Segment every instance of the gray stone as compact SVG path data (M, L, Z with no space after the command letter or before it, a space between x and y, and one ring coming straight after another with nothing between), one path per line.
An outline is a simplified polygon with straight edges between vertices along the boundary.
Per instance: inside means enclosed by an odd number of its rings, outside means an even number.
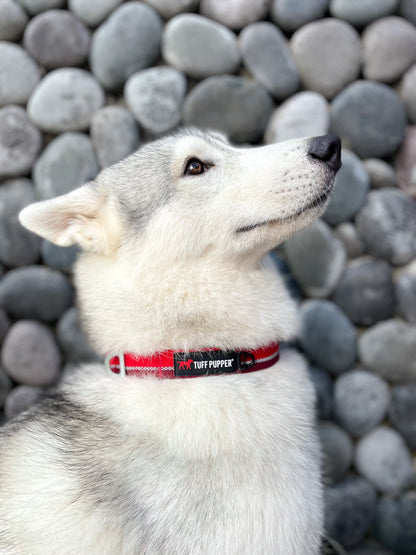
M393 554L405 554L410 555L416 553L416 532L414 524L416 520L416 492L411 491L398 498L388 497L383 497L378 505L375 522L375 534L385 545L391 549Z
M367 540L361 544L358 548L348 551L348 555L394 555L394 553L373 540Z
M78 133L66 133L59 136L50 143L36 162L33 173L34 181L38 197L43 200L67 193L95 177L99 170L94 150L90 140L86 135Z
M182 14L169 21L164 30L162 48L162 54L167 63L195 79L200 79L218 74L235 73L240 65L240 56L235 35L226 27L207 18L194 14Z
M327 18L320 21L307 24L296 32L291 39L292 51L305 88L313 90L322 94L327 98L332 98L348 84L355 80L359 76L361 64L361 45L360 38L356 30L347 23L340 20Z
M65 66L78 66L83 65L87 57L90 40L90 32L87 27L69 12L65 10L49 10L34 17L26 27L23 39L23 43L26 50L44 67L48 69L53 69Z
M309 369L309 376L314 386L316 395L316 414L318 419L327 419L331 418L333 410L333 386L332 379L326 371L316 366L311 366Z
M322 480L325 485L331 485L339 481L350 467L353 459L353 444L347 433L334 423L330 422L322 422L318 424L318 434L321 446L322 458Z
M348 86L333 100L331 108L331 131L340 136L345 147L351 149L362 158L377 157L387 157L395 152L404 138L406 127L406 114L404 105L398 95L388 85L362 80Z
M5 399L4 408L4 412L8 421L27 409L37 401L41 395L43 391L40 387L37 387L25 385L21 385L12 389Z
M176 69L167 67L156 67L144 70L133 75L129 78L125 86L124 93L127 105L141 126L150 133L157 135L171 130L179 124L181 118L182 106L185 96L187 85L185 76Z
M21 266L32 264L37 261L39 257L40 241L39 237L25 229L20 223L18 219L18 215L23 208L35 201L34 191L30 181L26 179L16 179L5 183L0 186L0 261L8 266Z
M386 427L378 427L367 434L358 441L355 454L355 466L360 473L381 492L386 493L396 493L407 487L410 483L412 472L412 464L411 455L404 441L397 431Z
M69 0L68 5L69 8L78 18L91 27L95 27L104 21L124 0L88 0L87 2L84 0Z
M356 217L356 226L368 252L374 256L383 258L392 264L397 265L405 264L416 256L416 203L402 192L396 189L387 188L372 192L368 195L366 203Z
M0 41L14 41L19 40L28 21L28 16L18 3L13 0L0 0Z
M399 93L406 107L409 118L412 123L416 123L416 96L414 93L416 85L416 64L410 67L403 76L403 77L400 83Z
M397 173L397 184L403 191L416 200L416 125L407 127L405 138L395 158L394 162Z
M72 267L76 259L79 250L77 246L63 247L58 246L44 239L41 244L41 253L44 264L54 269L68 273L72 271Z
M254 78L266 87L269 92L278 100L283 100L297 91L300 85L300 79L296 66L284 35L273 24L266 22L252 24L244 28L239 37L239 45L244 64Z
M4 408L4 404L7 397L13 386L13 384L10 378L6 373L2 367L0 367L0 407Z
M389 418L391 423L400 433L404 437L411 449L416 449L416 383L408 383L398 385L392 388L391 397L391 402L389 410Z
M370 181L370 186L375 189L378 189L388 187L397 187L397 180L395 171L393 167L388 163L383 160L375 158L369 158L363 162L366 171L369 177Z
M216 20L232 29L238 30L254 22L265 18L268 12L269 6L269 0L229 0L225 2L222 0L201 0L200 8L201 14L209 18Z
M330 7L331 15L349 22L353 25L360 28L365 26L377 19L391 14L395 12L399 2L399 0L377 0L375 3L374 0L331 0Z
M92 116L104 103L104 94L102 88L90 73L84 70L75 68L63 68L52 71L43 79L30 98L27 107L29 116L36 125L43 130L55 133L88 129Z
M326 534L331 538L336 540L341 543L343 547L350 548L358 546L362 541L370 530L375 514L377 498L374 488L370 483L356 476L351 476L332 487L327 489L324 493L325 511L325 526Z
M66 5L66 0L18 0L22 7L32 16L33 16L43 11L56 8L62 8Z
M199 0L143 0L153 8L165 19L169 19L183 12L192 12L197 10L199 4Z
M309 22L323 17L328 7L329 0L315 0L312 2L309 0L272 0L271 7L271 18L276 25L285 31L292 32Z
M41 135L37 128L32 124L28 118L24 109L18 106L11 105L0 109L0 179L17 176L25 175L29 172L34 161L41 147L42 141Z
M261 85L243 78L228 75L208 78L197 85L188 95L185 101L183 121L187 125L194 125L199 127L215 129L226 133L232 141L241 142L257 142L261 137L271 113L273 105L271 97Z
M414 24L416 24L416 5L414 1L415 0L401 0L400 3L399 11L401 16L405 18L407 20Z
M6 313L3 309L0 309L0 345L1 345L9 329L11 324L9 319Z
M391 16L379 20L369 25L364 31L362 36L363 52L363 74L365 78L390 83L397 81L403 74L416 60L416 30L412 24L399 17Z
M0 41L0 107L10 104L25 104L34 89L40 80L41 76L41 70L33 59L20 46L4 41Z
M339 374L352 367L356 359L357 351L357 341L355 329L342 311L334 304L328 301L316 300L310 300L303 303L300 310L301 322L300 330L298 339L301 346L311 360L323 368L335 375Z
M0 282L0 304L12 317L34 319L49 323L56 321L71 304L73 296L69 280L59 272L42 266L33 265L9 271Z
M156 62L159 56L162 27L162 22L158 14L150 7L140 2L129 2L117 8L110 16L96 31L93 36L90 53L90 66L93 72L106 89L112 90L121 88L128 77L139 70L149 66Z
M344 374L337 378L334 389L334 410L337 421L354 437L358 437L363 435L382 422L386 414L390 398L390 394L388 384L380 377L364 370L354 370Z
M308 296L322 298L329 296L336 286L343 272L346 262L346 253L342 243L326 223L318 220L285 241L284 246L285 257L291 271L304 293Z
M369 187L369 178L364 166L358 157L353 153L344 149L342 151L342 166L336 176L333 192L330 197L329 203L323 217L325 221L332 225L336 225L342 222L352 219L364 203Z
M402 317L410 323L416 324L416 262L414 262L406 268L400 273L395 282L395 295L397 302L398 311Z
M63 314L57 324L57 336L58 342L65 356L66 361L73 363L80 362L96 361L100 359L97 354L90 344L82 328L78 311L74 306Z
M48 386L55 382L59 374L61 363L61 356L53 334L48 327L38 322L27 320L21 320L12 326L3 344L1 355L2 364L8 375L15 381L20 384L35 386Z
M359 345L359 349L360 359L366 367L388 380L393 382L408 381L416 381L416 326L409 325L400 320L396 319L377 324L360 336Z
M347 266L333 294L333 300L347 315L354 324L362 326L369 326L393 316L394 306L394 291L391 267L384 261L364 258L356 260Z
M364 246L362 241L354 225L350 222L344 222L338 226L335 230L336 235L343 243L347 253L349 259L353 259L358 257L362 255L364 251Z
M329 129L330 119L328 101L321 95L311 91L304 91L296 94L281 104L274 112L269 121L264 138L266 143L269 144L307 136L318 136L326 134Z
M90 136L94 148L101 168L109 166L124 158L136 150L139 144L139 132L135 120L128 110L120 106L106 106L94 113L91 121Z

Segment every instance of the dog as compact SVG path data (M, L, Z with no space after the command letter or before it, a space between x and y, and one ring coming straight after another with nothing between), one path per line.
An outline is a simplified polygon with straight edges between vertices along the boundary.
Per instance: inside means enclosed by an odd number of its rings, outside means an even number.
M19 217L25 227L60 246L80 245L82 251L74 271L82 317L91 340L100 353L106 354L105 364L89 363L76 370L55 394L51 394L2 428L0 443L0 553L8 555L218 555L317 555L323 528L319 449L314 429L314 392L301 356L288 348L279 353L278 342L287 341L296 334L296 305L265 255L290 235L319 217L324 210L340 163L340 139L329 135L252 148L235 148L221 134L185 129L147 144L126 159L102 171L95 180L63 196L27 206Z

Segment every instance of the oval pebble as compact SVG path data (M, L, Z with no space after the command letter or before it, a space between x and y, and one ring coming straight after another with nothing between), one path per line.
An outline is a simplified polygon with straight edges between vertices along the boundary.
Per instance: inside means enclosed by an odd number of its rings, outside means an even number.
M42 388L33 386L23 385L19 385L13 388L6 397L4 407L4 412L7 420L11 420L19 414L27 409L38 400L43 392Z
M2 309L0 307L0 345L2 344L5 337L10 327L11 323L6 312Z
M235 35L224 26L200 15L192 14L182 14L169 21L164 30L162 48L163 57L167 63L195 79L200 79L218 74L235 73L240 65L240 56Z
M395 158L394 162L397 174L397 184L402 190L416 200L416 125L407 127L405 138Z
M104 93L100 85L89 72L75 68L63 68L52 71L43 79L30 98L28 104L28 115L40 129L54 133L69 131L83 130L89 127L93 113L104 104Z
M18 106L11 105L0 109L0 180L8 177L23 176L29 172L37 156L42 144L42 139L39 131L28 118L24 109Z
M406 440L411 449L416 449L416 383L408 383L398 385L392 388L391 401L389 412L389 419L392 424Z
M95 27L104 21L124 0L69 0L68 5L69 8L78 18L91 27Z
M318 434L320 442L322 455L322 477L324 485L331 485L339 481L350 467L353 459L353 443L347 433L334 423L330 422L320 422L318 425Z
M399 11L400 15L406 19L407 20L416 25L416 5L414 1L415 0L401 0L400 2Z
M18 0L24 9L32 16L37 14L43 11L56 8L63 8L66 3L66 0Z
M127 78L134 73L156 62L159 56L162 28L162 22L159 15L151 8L141 2L134 2L123 4L114 11L107 20L98 27L94 34L92 39L89 59L91 70L104 87L109 90L116 90L122 87Z
M301 323L298 339L301 346L311 360L336 376L352 367L356 359L357 353L357 345L356 330L346 316L335 304L325 300L308 300L302 304L300 311Z
M61 355L53 334L48 327L38 322L26 320L21 320L12 326L3 344L1 355L2 364L8 375L17 383L32 386L47 386L55 382L58 376L62 360Z
M399 0L377 0L375 3L374 0L331 0L330 7L330 11L333 16L344 20L359 28L366 26L374 20L389 15L395 11L399 4Z
M11 270L0 280L0 304L12 317L38 320L48 323L56 321L71 304L73 299L72 288L67 278L59 272L42 266L33 265Z
M388 384L382 378L367 371L358 369L345 373L337 378L334 387L334 411L337 420L349 434L355 437L359 437L368 432L383 421L389 405L390 395Z
M9 393L12 389L13 385L12 381L2 367L0 367L0 407L3 408L4 406L5 401Z
M243 78L228 75L208 78L197 85L188 95L185 101L183 118L185 125L192 125L205 128L209 128L224 132L232 141L241 142L256 142L261 138L272 110L273 104L271 97L261 85Z
M268 12L269 6L269 0L228 0L225 4L223 0L201 0L200 9L202 15L215 20L223 24L232 29L238 30L254 22L265 18Z
M283 100L297 91L300 85L299 75L296 66L284 35L271 23L263 22L261 23L254 23L244 28L239 37L239 45L243 60L245 66L257 81L261 83L277 100Z
M69 12L64 10L49 10L38 15L32 19L26 28L23 39L23 43L26 50L44 67L50 70L64 66L78 66L83 65L87 57L90 40L90 33L87 27Z
M416 81L416 63L410 67L410 68L404 75L401 81L399 91L400 96L404 103L410 120L412 123L416 123L416 97L415 93Z
M19 40L28 21L28 16L19 4L13 0L0 0L0 41L14 41Z
M403 318L410 323L416 324L416 261L404 269L397 277L395 283L395 293L398 311Z
M61 317L58 322L56 330L58 342L65 356L66 361L74 362L86 362L99 360L98 355L91 346L85 333L82 328L78 311L75 307L70 307Z
M395 152L404 138L406 127L406 114L404 104L396 93L389 86L379 83L362 80L348 86L334 98L331 107L331 131L340 136L345 147L352 150L362 158L378 157L383 158L389 156Z
M397 180L395 170L390 164L383 160L376 158L369 158L363 162L366 171L369 177L371 188L378 189L388 187L397 187Z
M33 177L38 198L44 200L67 193L89 181L95 177L99 170L95 153L91 141L86 135L79 133L64 133L49 143L35 164L33 172Z
M316 366L311 366L309 369L309 376L314 386L316 395L316 411L318 419L327 419L331 418L333 410L333 385L332 380L328 372Z
M41 75L41 71L39 67L33 59L25 50L18 45L4 41L0 41L0 107L10 104L25 104L32 92L40 81Z
M270 15L273 22L281 29L288 32L292 32L309 22L324 16L329 4L329 0L315 0L312 2L309 0L272 0L270 8Z
M360 38L356 30L346 22L330 18L308 24L296 31L291 40L291 48L305 88L318 92L327 98L332 98L346 86L359 76L361 64L361 45Z
M356 258L360 256L364 253L364 246L362 241L354 225L350 222L345 222L337 226L335 230L336 235L343 243L347 253L348 258L352 259Z
M361 474L382 493L396 493L409 486L412 474L412 464L410 452L401 436L395 430L385 427L378 427L367 434L358 441L355 454L355 465L359 473Z
M165 19L169 19L180 13L185 12L191 12L196 11L199 4L199 0L143 0L153 8Z
M35 201L34 189L30 181L26 179L17 179L3 183L0 188L0 261L8 266L22 266L35 263L39 259L40 238L27 230L21 225L18 219L18 215L23 208Z
M399 497L394 498L390 496L383 497L379 503L377 510L374 529L376 537L392 550L391 553L396 554L411 555L416 553L416 536L414 526L416 519L416 492L410 491Z
M56 245L43 238L41 245L41 254L44 264L54 269L64 272L69 273L72 271L72 267L76 259L79 250L78 246L62 247Z
M179 124L181 118L182 106L185 96L187 85L185 76L176 69L168 67L157 67L147 69L132 75L125 84L124 94L127 105L141 126L149 133L156 135L172 130Z
M139 144L139 131L136 123L131 113L121 106L106 106L95 112L91 120L90 135L92 144L96 152L98 161L101 168L109 166L121 160L136 150Z

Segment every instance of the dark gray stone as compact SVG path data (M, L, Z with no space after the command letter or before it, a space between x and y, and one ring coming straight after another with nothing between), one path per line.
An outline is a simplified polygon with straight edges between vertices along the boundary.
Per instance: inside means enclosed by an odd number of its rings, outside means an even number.
M180 13L185 12L191 12L196 11L199 4L199 0L145 0L145 2L153 8L165 19L169 19Z
M10 104L25 104L41 78L41 70L33 59L28 55L24 49L17 45L4 41L0 41L0 107Z
M298 285L294 279L286 262L279 252L276 250L271 250L265 258L268 262L269 260L277 272L283 278L286 288L290 294L295 300L299 301L302 299L302 295L298 286Z
M300 85L300 78L286 39L276 26L267 22L252 24L244 28L239 37L239 45L245 66L257 81L264 85L269 92L278 100L283 100L297 91Z
M221 23L234 30L238 30L254 22L266 18L269 7L269 0L234 0L226 2L222 0L201 0L200 9L202 14Z
M415 0L401 0L400 3L400 14L407 20L411 22L416 25L416 5L414 1Z
M99 163L102 168L112 165L130 154L137 149L139 142L139 132L135 120L128 110L120 106L106 106L94 113L92 118L90 132L91 140L96 152Z
M129 2L118 7L102 25L95 32L92 39L89 61L92 71L106 89L112 90L121 88L128 77L138 71L153 64L158 59L160 47L162 28L162 22L158 14L151 8L140 2Z
M41 253L43 261L46 265L57 270L69 273L72 271L72 267L76 259L79 249L77 246L63 247L58 246L44 239L41 244Z
M19 40L28 21L28 16L18 3L13 0L0 0L0 41L14 41Z
M315 366L311 366L309 369L309 375L314 386L316 395L316 414L319 419L330 419L333 411L333 384L330 375L324 370Z
M375 524L375 534L380 541L392 550L394 554L401 555L411 555L416 553L416 529L414 524L416 520L416 492L411 491L398 498L387 497L383 497L380 502L377 509Z
M69 12L65 10L49 10L38 15L32 19L26 28L23 39L23 43L25 48L41 65L49 70L65 66L79 66L84 64L88 54L90 39L90 32L87 27Z
M226 133L232 141L241 142L255 142L260 139L271 114L273 103L271 97L261 85L239 77L225 75L206 79L198 84L188 95L185 101L183 118L186 125L194 125L199 127L215 129Z
M388 384L380 377L364 370L353 370L342 375L336 380L334 390L334 409L336 418L341 425L347 430L349 434L355 437L359 437L368 432L383 421L386 414L389 402L390 396Z
M366 203L356 216L356 226L368 252L376 257L380 257L395 265L405 264L416 256L416 202L412 201L407 195L396 189L387 188L372 192L368 195Z
M13 386L12 380L10 378L6 373L2 367L0 367L0 407L3 408L6 399Z
M88 0L87 2L84 0L69 0L68 5L69 8L78 18L91 27L95 27L104 21L124 0Z
M416 324L416 264L414 263L398 275L395 284L395 295L396 297L398 310L401 316L410 323Z
M63 8L67 0L18 0L25 10L32 16L37 14L43 11L56 8Z
M332 487L327 489L324 494L325 508L325 529L328 536L338 541L346 548L350 548L358 546L364 539L371 527L375 514L377 497L374 487L366 481L356 476L351 476Z
M364 27L374 20L394 13L400 0L377 0L375 3L374 0L331 0L330 7L331 15L344 20L359 28Z
M92 116L104 103L104 93L99 83L89 72L76 68L62 68L50 72L43 79L30 98L27 107L29 116L40 129L53 133L60 133L66 131L73 131L84 130L89 127Z
M38 198L44 200L67 193L89 181L95 177L99 170L95 153L91 142L87 135L76 133L64 133L49 143L34 166L33 177Z
M193 78L200 79L214 75L232 73L236 72L240 63L240 56L235 35L226 27L207 18L194 14L184 14L174 17L165 27L163 36L162 51L163 57L168 64L183 72Z
M322 480L325 485L331 485L339 481L350 467L353 459L353 444L347 433L334 423L330 422L322 422L318 424L318 435L320 440L322 455Z
M290 269L304 293L309 296L321 298L327 297L335 288L343 272L346 261L346 253L342 243L325 223L318 220L285 241L284 246L285 256Z
M8 106L0 109L0 179L11 177L26 175L29 171L41 147L42 141L41 135L37 128L30 122L23 108L16 106Z
M300 309L301 323L299 337L300 344L310 359L323 368L336 375L352 367L356 359L357 349L356 331L344 313L334 304L328 301L320 301L311 300L304 302Z
M347 315L354 324L368 326L392 316L394 308L394 291L391 267L384 261L365 258L356 260L348 265L339 282L333 294L333 299Z
M167 132L175 128L181 120L182 106L185 96L187 85L185 76L176 69L167 67L154 67L137 73L131 76L125 85L124 94L127 105L141 126L148 132L155 135Z
M65 356L66 361L71 363L95 361L100 360L97 354L91 346L82 328L78 311L74 306L63 314L57 324L57 336L58 342Z
M330 197L329 203L323 217L326 222L334 226L338 224L352 219L364 203L369 187L369 178L364 166L358 157L353 153L344 149L342 152L342 166L336 176L333 192Z
M271 5L271 18L276 25L285 31L292 32L309 22L323 17L328 7L329 0L315 0L312 2L309 0L272 0Z
M411 449L416 449L416 383L407 383L398 385L392 388L391 395L391 401L389 411L389 419L392 424L406 440Z
M35 263L39 259L40 238L27 230L21 225L18 219L18 215L23 208L35 201L33 186L29 180L25 179L17 179L6 182L0 186L0 261L8 266L22 266Z
M352 259L356 258L360 256L364 253L364 246L362 241L354 225L350 222L345 222L337 226L335 230L336 235L343 243L347 253L348 258Z
M4 412L7 420L10 420L28 408L39 399L43 391L40 387L37 387L25 385L21 385L12 389L6 397L4 405Z
M362 80L348 86L333 100L331 108L331 131L340 136L345 147L351 149L361 158L378 157L382 158L389 156L395 152L404 138L406 127L406 111L403 103L397 94L388 85Z
M394 553L373 540L367 540L359 547L355 549L348 551L348 555L394 555Z
M10 327L11 323L6 313L3 309L0 309L0 347Z
M57 380L61 364L61 355L53 334L48 327L38 322L27 320L21 320L12 326L3 344L1 355L2 365L9 376L16 382L20 384L35 386L49 386Z
M57 271L40 266L29 266L9 271L0 282L0 304L12 317L19 318L37 319L47 323L56 321L71 304L72 300L72 289L67 278Z
M372 188L377 189L388 187L397 187L397 180L395 171L393 167L389 164L383 160L375 158L369 158L363 162L366 171L368 175L370 180L370 184Z

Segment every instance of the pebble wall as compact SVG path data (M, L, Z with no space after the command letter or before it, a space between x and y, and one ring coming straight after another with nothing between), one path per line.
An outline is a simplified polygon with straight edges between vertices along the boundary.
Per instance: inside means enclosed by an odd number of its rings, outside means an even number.
M184 124L221 129L236 143L271 143L302 136L335 132L343 137L343 162L328 209L320 220L291 238L272 255L299 302L302 322L297 345L310 361L310 375L316 387L318 428L323 450L327 535L338 543L337 551L357 555L416 554L416 145L416 2L412 0L205 0L136 0L0 0L0 404L6 421L24 409L75 363L97 358L80 328L70 271L78 250L59 248L23 230L16 216L26 204L70 191L137 148L141 143ZM332 552L329 543L322 552Z

